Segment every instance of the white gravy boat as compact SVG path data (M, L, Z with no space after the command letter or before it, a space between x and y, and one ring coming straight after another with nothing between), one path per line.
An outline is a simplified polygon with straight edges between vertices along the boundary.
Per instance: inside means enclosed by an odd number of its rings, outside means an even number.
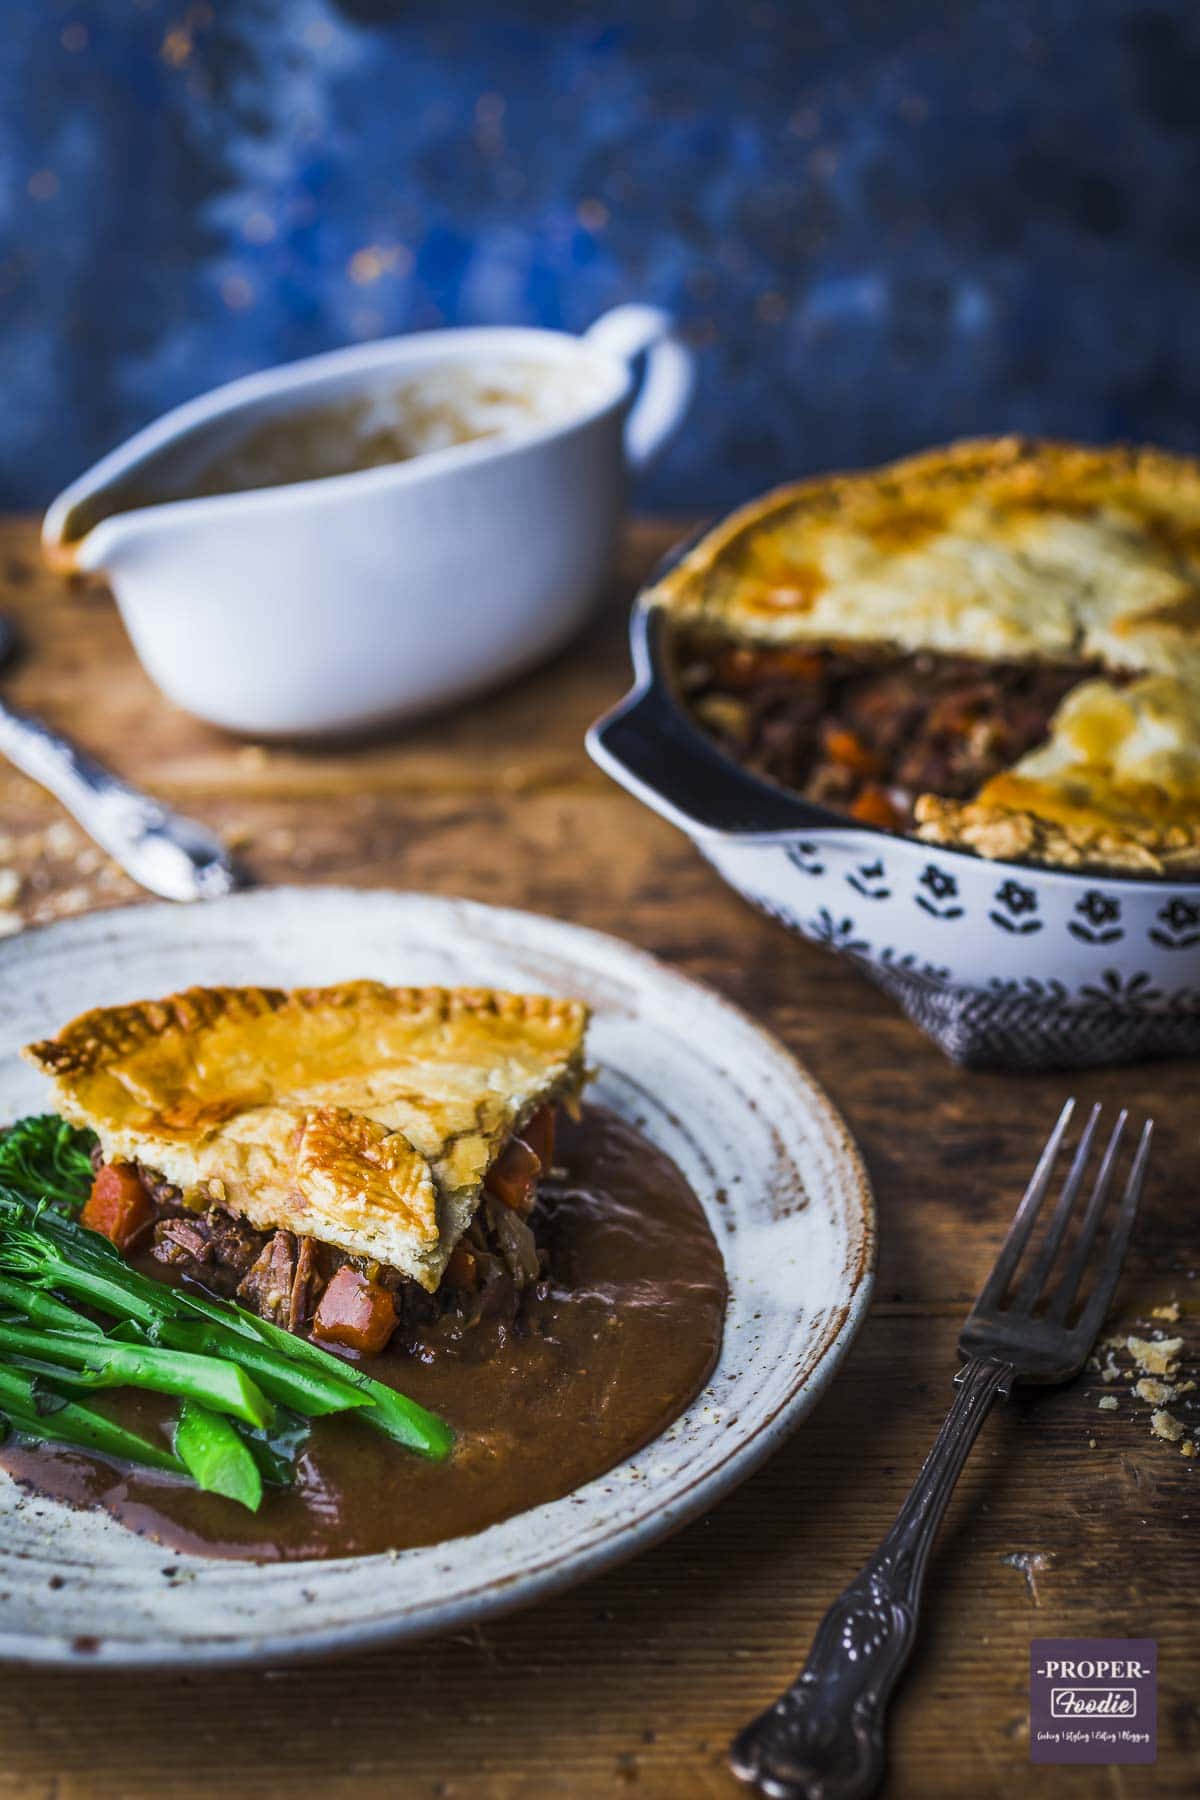
M664 312L631 304L605 315L581 338L546 330L489 327L423 333L336 351L235 381L172 411L104 458L54 500L43 523L43 545L55 566L105 573L141 662L169 699L218 726L263 737L334 734L410 717L481 690L544 658L577 630L611 569L627 472L645 467L678 427L691 395L694 362ZM382 395L386 415L425 410L407 458L301 480L278 470L285 467L336 467L346 431L370 434ZM239 481L247 440L272 441L276 485L210 491ZM296 443L313 445L317 463L297 461ZM469 436L473 421L495 434ZM645 355L640 385L633 364Z

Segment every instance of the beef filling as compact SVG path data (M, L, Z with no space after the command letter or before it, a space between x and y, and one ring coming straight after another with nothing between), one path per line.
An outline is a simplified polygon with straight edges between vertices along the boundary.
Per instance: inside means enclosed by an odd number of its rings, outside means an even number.
M922 793L967 800L988 780L1045 740L1053 714L1068 691L1096 672L1086 665L987 660L930 653L891 657L850 649L751 648L696 637L681 647L679 686L696 719L725 751L750 769L814 801L899 833L912 828L915 799Z
M218 1297L231 1298L290 1332L301 1332L313 1323L321 1298L338 1270L350 1265L390 1292L401 1337L419 1338L423 1329L453 1313L462 1332L485 1318L514 1325L526 1296L546 1274L544 1253L539 1248L531 1225L501 1202L486 1194L453 1259L467 1280L446 1280L433 1296L393 1268L354 1258L335 1248L284 1230L260 1231L217 1206L202 1213L178 1210L178 1201L159 1210L152 1229L149 1256Z
M348 1346L375 1350L396 1332L402 1345L421 1355L429 1326L439 1324L441 1342L453 1344L486 1319L502 1331L517 1325L526 1300L544 1288L548 1259L536 1242L536 1180L552 1164L554 1133L550 1109L532 1119L498 1156L477 1212L453 1255L438 1293L432 1295L393 1268L363 1259L284 1229L261 1230L217 1205L201 1212L185 1206L181 1192L153 1170L137 1165L104 1165L96 1158L96 1190L118 1171L127 1182L135 1173L150 1209L129 1249L142 1243L151 1259L220 1298L232 1298L278 1326ZM352 1270L358 1279L333 1281L342 1270Z
M309 1323L311 1312L310 1302L316 1277L313 1240L297 1236L281 1228L270 1236L237 1286L236 1295L242 1303L269 1321L297 1333Z

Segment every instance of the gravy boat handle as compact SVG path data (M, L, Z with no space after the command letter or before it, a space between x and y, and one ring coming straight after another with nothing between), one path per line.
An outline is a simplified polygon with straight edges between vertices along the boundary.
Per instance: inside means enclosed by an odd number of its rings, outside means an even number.
M643 376L624 423L624 452L627 468L636 474L649 467L663 451L685 417L695 385L696 369L694 354L680 339L674 318L661 308L632 302L601 315L583 335L583 342L620 361L632 364L638 357L645 357Z

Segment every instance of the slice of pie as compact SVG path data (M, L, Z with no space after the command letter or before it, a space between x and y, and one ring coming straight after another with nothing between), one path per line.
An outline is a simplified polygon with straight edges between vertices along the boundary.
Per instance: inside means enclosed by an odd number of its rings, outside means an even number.
M1200 462L1151 450L1097 449L1003 438L935 451L874 472L812 480L778 491L736 513L702 540L650 595L679 621L677 667L682 693L702 725L753 770L868 823L998 857L1152 873L1200 867Z
M583 1085L587 1009L580 1001L473 989L399 988L359 981L315 989L197 988L164 999L89 1011L25 1054L52 1078L61 1115L97 1133L105 1165L135 1169L148 1194L160 1202L155 1245L213 1252L215 1230L241 1232L262 1266L242 1298L277 1303L303 1260L307 1279L314 1246L373 1274L380 1267L433 1293L488 1191L522 1214L548 1149L550 1108L575 1102ZM280 1304L258 1304L258 1310L294 1323Z

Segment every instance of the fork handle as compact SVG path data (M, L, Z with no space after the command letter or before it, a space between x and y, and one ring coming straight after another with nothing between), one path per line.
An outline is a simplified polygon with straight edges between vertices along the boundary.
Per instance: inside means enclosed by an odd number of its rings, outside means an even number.
M817 1631L806 1664L794 1684L737 1736L729 1752L734 1773L776 1800L857 1800L872 1793L883 1778L885 1763L884 1723L891 1691L914 1646L927 1556L967 1455L998 1394L1007 1392L1013 1371L1008 1363L977 1357L957 1376L958 1390L948 1416L894 1524L879 1549L828 1610Z

